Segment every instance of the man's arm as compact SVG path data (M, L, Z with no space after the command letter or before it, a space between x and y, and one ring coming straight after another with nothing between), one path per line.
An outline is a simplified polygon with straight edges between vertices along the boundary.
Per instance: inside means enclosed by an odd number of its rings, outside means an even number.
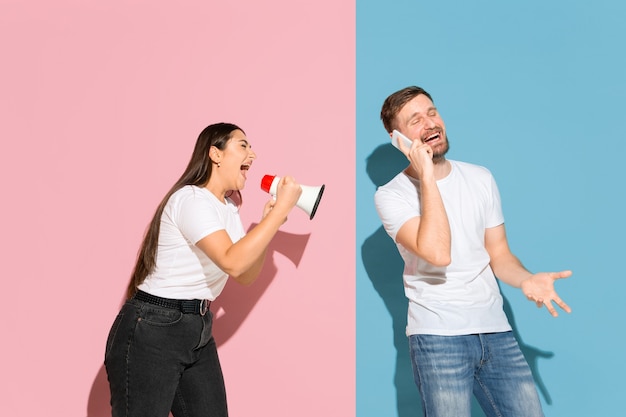
M570 307L560 299L554 288L554 282L558 279L570 277L572 272L567 270L558 272L542 272L534 274L528 271L510 250L507 239L504 224L487 229L485 233L485 246L491 260L490 264L494 273L498 279L514 287L519 288L529 300L535 302L538 307L546 306L551 315L555 318L558 314L552 304L552 300L567 313L571 312Z
M451 243L450 230L446 212L436 183L433 179L432 184L428 184L422 181L420 201L421 207L421 216L415 217L407 221L399 230L396 236L396 241L409 250L431 264L437 266L448 266L451 261Z
M410 162L410 168L420 181L420 206L421 216L410 219L400 228L396 236L396 241L404 247L435 266L448 266L451 261L451 236L449 224L443 201L436 182L435 167L433 161L433 151L430 146L415 139L411 145L411 149L407 149L400 143L399 148L405 155Z

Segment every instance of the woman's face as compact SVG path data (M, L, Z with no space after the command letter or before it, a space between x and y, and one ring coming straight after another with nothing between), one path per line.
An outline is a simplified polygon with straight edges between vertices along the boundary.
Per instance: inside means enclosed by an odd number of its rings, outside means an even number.
M215 167L213 172L218 174L223 181L225 190L243 190L247 177L247 172L256 156L251 147L244 133L240 130L233 131L231 139L227 142L225 148L221 152L220 168Z

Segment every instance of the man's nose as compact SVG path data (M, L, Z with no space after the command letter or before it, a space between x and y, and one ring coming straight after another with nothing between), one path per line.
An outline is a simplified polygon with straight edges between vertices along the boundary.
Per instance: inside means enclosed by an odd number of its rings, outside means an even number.
M436 126L436 123L434 119L429 117L426 117L425 119L424 126L428 129L432 128Z

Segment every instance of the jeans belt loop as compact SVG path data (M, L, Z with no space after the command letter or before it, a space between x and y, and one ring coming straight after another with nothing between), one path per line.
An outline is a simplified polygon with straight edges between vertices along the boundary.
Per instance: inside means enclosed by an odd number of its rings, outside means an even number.
M211 303L209 300L205 299L202 299L200 303L199 314L202 316L204 316L209 309Z

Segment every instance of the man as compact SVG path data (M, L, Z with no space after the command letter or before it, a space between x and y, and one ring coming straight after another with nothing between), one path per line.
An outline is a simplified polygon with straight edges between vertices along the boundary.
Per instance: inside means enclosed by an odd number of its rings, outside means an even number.
M395 242L405 263L403 276L406 295L409 301L407 332L415 381L420 391L425 417L470 417L472 392L487 416L522 417L544 416L529 367L519 348L503 310L503 300L495 278L522 290L525 296L539 307L545 306L552 316L558 316L553 303L569 313L571 309L558 296L554 289L555 280L571 276L571 271L530 273L511 252L508 245L498 189L490 172L481 166L445 159L449 146L445 125L428 93L419 87L408 87L389 96L382 105L381 116L385 129L391 134L394 128L412 140L410 148L400 142L399 147L410 163L406 169L376 191L375 198L377 211L387 232Z

